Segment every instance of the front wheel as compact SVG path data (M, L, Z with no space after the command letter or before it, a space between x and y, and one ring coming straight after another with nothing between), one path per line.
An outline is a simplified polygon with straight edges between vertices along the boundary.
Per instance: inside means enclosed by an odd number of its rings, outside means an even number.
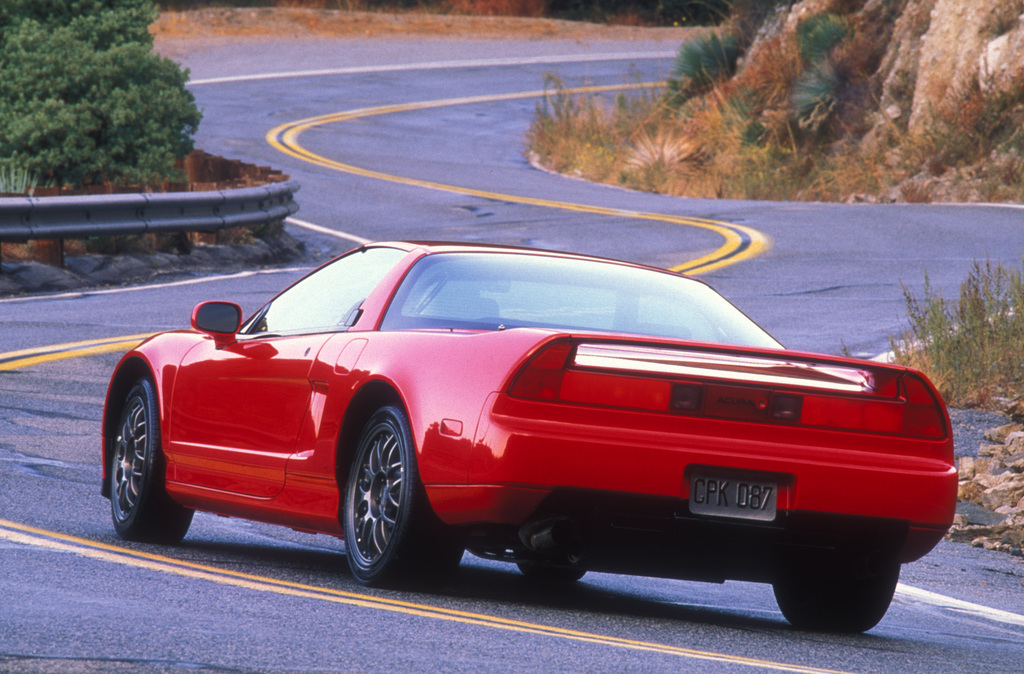
M343 524L349 565L354 577L363 584L377 586L403 581L435 579L457 567L463 550L433 513L420 480L409 422L403 410L392 405L380 409L370 418L359 439L347 482Z
M900 570L899 564L891 564L876 573L863 578L792 574L779 579L773 585L774 593L780 609L786 618L794 627L812 631L855 633L867 631L878 624L887 611L895 592Z
M163 460L161 452L161 433L157 398L154 386L148 379L140 379L127 395L114 444L109 474L112 519L116 532L125 540L172 544L180 542L190 527L194 511L180 506L169 498L164 489Z

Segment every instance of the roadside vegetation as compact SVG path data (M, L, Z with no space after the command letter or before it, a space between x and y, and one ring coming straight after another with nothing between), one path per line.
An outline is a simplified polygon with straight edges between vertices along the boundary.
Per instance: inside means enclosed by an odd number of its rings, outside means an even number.
M891 339L896 361L923 370L935 384L951 406L998 408L1024 393L1024 266L1019 270L987 262L976 262L969 276L962 282L958 299L947 300L930 286L926 277L923 297L918 297L905 290L909 326Z
M923 202L939 200L1024 201L1024 80L1009 91L988 92L976 85L947 99L926 130L909 135L905 123L879 123L877 70L891 36L891 17L854 12L817 14L802 20L794 34L761 37L753 54L755 36L779 3L734 0L731 14L721 25L682 44L666 86L658 93L623 94L612 100L592 95L569 95L554 81L547 99L539 105L526 141L530 152L548 168L626 187L680 196L742 199ZM864 3L846 2L838 6L860 7ZM887 3L874 3L883 15Z
M88 189L106 191L156 191L168 184L186 180L180 162L193 148L193 137L202 118L192 95L185 87L188 76L175 62L154 53L149 27L159 14L153 0L4 0L0 5L0 195L40 196L51 193L75 193ZM189 244L179 234L163 235L100 237L69 241L64 251L68 254L121 252L174 249ZM5 260L26 260L35 257L38 241L3 245Z

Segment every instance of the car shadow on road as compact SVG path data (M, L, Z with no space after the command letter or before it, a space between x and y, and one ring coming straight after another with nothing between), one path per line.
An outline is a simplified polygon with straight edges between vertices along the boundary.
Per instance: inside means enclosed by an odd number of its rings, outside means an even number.
M717 594L721 585L593 573L576 582L540 582L522 575L512 564L481 560L467 553L456 573L441 583L393 588L369 588L356 582L349 571L342 542L324 537L310 538L329 547L299 544L296 540L282 540L263 535L259 542L223 541L189 537L178 547L137 546L142 549L190 563L207 565L227 571L254 575L338 591L523 621L549 624L560 621L557 613L571 613L573 629L599 629L613 622L620 626L624 620L649 621L758 633L766 637L803 635L804 639L815 640L823 636L799 631L790 626L771 604L770 589L764 586L768 601L746 600L734 607L727 604L737 594L721 588L721 604L707 593ZM876 648L900 641L870 633L824 637L831 643L861 644ZM694 597L686 597L688 589L694 589Z

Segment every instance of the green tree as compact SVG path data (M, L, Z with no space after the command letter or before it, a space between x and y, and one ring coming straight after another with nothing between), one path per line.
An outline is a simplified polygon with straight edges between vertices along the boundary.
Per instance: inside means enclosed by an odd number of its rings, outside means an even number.
M5 0L0 7L0 166L25 168L45 182L67 185L113 182L157 182L175 176L174 162L190 152L201 115L185 85L189 76L177 64L154 53L148 26L157 16L155 4L149 0Z

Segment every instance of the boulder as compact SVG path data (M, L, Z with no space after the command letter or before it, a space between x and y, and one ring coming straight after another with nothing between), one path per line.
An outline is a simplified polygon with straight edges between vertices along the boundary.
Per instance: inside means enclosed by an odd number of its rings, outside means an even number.
M994 511L998 508L1005 506L1015 507L1018 502L1024 497L1024 478L1017 480L1009 480L985 490L980 497L982 505Z
M1006 516L994 512L976 503L958 503L956 510L957 514L963 516L965 525L975 526L979 525L986 526L991 526L1003 523L1006 519Z

